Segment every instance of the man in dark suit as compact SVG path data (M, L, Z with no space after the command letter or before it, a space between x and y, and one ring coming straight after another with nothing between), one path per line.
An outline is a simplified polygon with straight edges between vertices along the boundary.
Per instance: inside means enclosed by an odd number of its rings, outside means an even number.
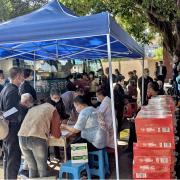
M107 76L108 82L109 80L109 68L108 66L105 70L105 72ZM116 75L114 74L112 74L112 79L114 84L116 81Z
M17 179L17 177L21 162L21 151L19 145L18 137L17 134L20 128L21 124L18 117L19 117L19 106L20 99L19 92L18 88L23 81L24 80L21 69L17 68L18 67L14 67L10 69L9 76L11 80L11 83L7 84L3 89L1 92L0 97L0 110L5 112L11 109L12 108L16 108L18 111L12 115L8 116L7 120L9 121L9 133L7 137L3 140L4 154L3 167L4 165L4 179Z
M30 69L24 69L23 72L24 80L25 78L24 82L20 85L19 90L20 95L27 93L29 93L33 98L35 102L37 99L36 90L31 86L30 81L34 80L33 79L33 71Z
M149 70L150 69L146 68L144 70L144 88L142 91L142 85L143 79L141 76L138 80L138 85L140 92L141 98L141 102L144 102L141 104L146 105L147 105L148 101L147 100L147 89L149 82L153 82L153 80L149 75ZM143 95L143 100L142 97L142 93Z
M161 61L160 60L159 65L157 69L157 79L163 82L163 86L164 84L164 82L166 78L167 72L167 68L163 65L163 61Z

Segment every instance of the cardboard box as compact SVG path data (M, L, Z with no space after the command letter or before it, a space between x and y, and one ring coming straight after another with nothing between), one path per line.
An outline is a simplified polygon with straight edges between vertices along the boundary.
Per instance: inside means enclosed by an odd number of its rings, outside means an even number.
M136 143L134 143L133 146L134 156L163 156L161 155L165 156L169 156L174 157L174 152L175 154L174 150L170 149L166 149L152 148L146 148L138 147L140 146Z
M173 176L171 172L140 172L134 171L133 174L133 178L136 179L172 179Z
M150 156L134 156L134 164L158 164L167 165L174 164L175 162L175 158L174 158L171 156L163 156L165 155L159 156L154 156L148 155Z
M143 114L144 113L138 114L138 115L135 120L136 131L137 135L140 134L157 134L170 135L174 140L174 129L175 129L173 120L173 116L169 114L167 115L155 115L155 113L154 112L150 112L152 113L151 115Z
M88 163L88 154L87 143L79 143L77 144L71 144L71 159L72 163Z
M174 170L174 165L164 165L158 164L154 163L156 164L134 164L133 167L133 171L138 172L170 172L168 171L173 172Z
M175 144L174 135L169 135L159 134L155 135L147 134L138 134L137 138L137 142L139 147L156 148L175 149Z

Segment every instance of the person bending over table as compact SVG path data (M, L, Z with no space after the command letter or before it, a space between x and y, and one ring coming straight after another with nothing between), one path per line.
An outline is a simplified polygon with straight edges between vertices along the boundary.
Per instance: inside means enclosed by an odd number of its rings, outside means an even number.
M78 143L87 143L88 151L95 151L99 149L105 148L107 144L107 131L105 123L102 116L101 117L101 113L97 113L96 109L92 107L87 105L87 100L85 96L77 96L74 100L74 105L76 109L76 110L79 114L78 119L74 127L71 127L65 124L63 124L61 125L61 129L64 129L69 131L73 133L81 133L81 138L77 140L76 140L71 144ZM68 155L68 159L70 159L70 149L71 148L67 149Z
M19 142L22 153L24 156L26 162L27 162L29 170L29 178L41 177L45 177L48 176L47 167L48 144L48 139L50 135L50 134L56 138L59 138L61 134L60 128L61 120L57 111L55 107L48 103L45 103L40 105L32 107L28 112L26 115L24 120L18 133L19 138Z

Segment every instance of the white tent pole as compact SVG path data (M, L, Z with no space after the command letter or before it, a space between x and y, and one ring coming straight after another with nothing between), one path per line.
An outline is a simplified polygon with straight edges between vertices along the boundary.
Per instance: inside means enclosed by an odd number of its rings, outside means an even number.
M34 90L36 87L36 64L35 51L34 52Z
M108 35L107 33L107 47L108 53L109 69L109 75L110 85L111 99L112 115L113 121L114 137L115 153L116 169L116 179L119 179L119 169L118 154L117 139L117 134L116 119L115 113L114 100L113 82L112 75L112 67L111 52L110 37L109 33Z

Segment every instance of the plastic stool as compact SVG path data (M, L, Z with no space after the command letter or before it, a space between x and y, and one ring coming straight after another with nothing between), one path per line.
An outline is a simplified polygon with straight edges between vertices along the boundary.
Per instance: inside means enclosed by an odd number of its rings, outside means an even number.
M63 173L68 173L72 175L73 175L73 179L80 179L80 173L84 170L86 170L88 178L89 179L91 179L91 173L90 175L89 165L86 163L72 163L71 161L67 161L67 162L62 164L59 172L59 179L63 179L62 178Z
M110 174L109 166L108 155L106 149L104 149L100 150L91 152L89 152L89 161L90 171L91 175L94 175L99 176L100 179L105 179L105 175L108 174Z

